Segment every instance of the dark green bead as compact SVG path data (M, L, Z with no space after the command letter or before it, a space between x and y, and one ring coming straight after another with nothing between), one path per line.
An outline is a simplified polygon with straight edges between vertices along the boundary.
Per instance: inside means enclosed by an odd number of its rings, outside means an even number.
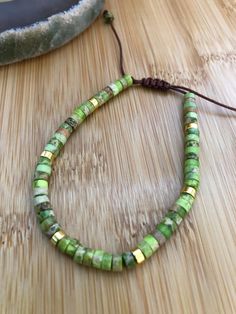
M124 252L122 255L123 262L124 266L125 266L129 269L134 268L136 264L135 259L132 253L130 252Z
M183 207L179 206L177 206L176 212L177 212L179 216L181 216L184 220L184 218L187 214L187 212Z
M199 180L191 179L185 179L184 182L185 185L192 187L196 189L198 188L199 184Z
M55 217L54 211L52 210L47 210L43 211L39 211L37 214L38 221L39 223L43 222L46 218L53 217L51 216Z
M59 128L65 129L71 133L73 132L73 128L67 123L65 122L61 124Z
M114 15L109 11L105 10L103 13L103 18L105 23L108 24L112 24L112 23L114 19Z

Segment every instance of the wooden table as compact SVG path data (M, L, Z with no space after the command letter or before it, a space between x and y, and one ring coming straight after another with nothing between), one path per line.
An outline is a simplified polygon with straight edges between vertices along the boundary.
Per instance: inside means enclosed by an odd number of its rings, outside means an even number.
M31 181L36 161L45 144L61 122L69 115L75 106L95 93L119 76L117 47L109 28L99 19L86 32L66 46L45 56L21 63L0 68L0 168L0 267L1 281L0 298L1 314L10 313L58 313L120 313L124 314L135 313L211 313L236 313L236 188L236 114L198 99L201 136L201 187L192 211L176 233L153 257L133 271L126 271L120 274L106 273L78 266L54 249L38 228L32 207L31 192ZM183 180L183 158L182 97L173 93L165 94L140 88L132 88L99 110L79 128L56 163L51 183L51 197L58 219L68 232L91 247L100 247L113 252L130 249L147 233L151 231L178 196ZM107 1L107 8L112 10L116 16L115 24L124 42L125 64L126 71L138 78L145 76L157 76L176 83L190 86L209 96L236 107L236 30L236 6L233 0L177 0L135 0L117 1Z

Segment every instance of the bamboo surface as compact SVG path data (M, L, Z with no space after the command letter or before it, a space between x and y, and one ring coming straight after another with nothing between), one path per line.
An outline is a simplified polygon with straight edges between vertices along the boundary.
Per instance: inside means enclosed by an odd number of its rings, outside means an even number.
M150 259L134 270L116 274L103 272L79 266L58 251L54 249L38 227L32 207L31 190L31 181L36 161L45 144L56 129L71 113L74 107L120 76L118 68L118 50L109 27L105 26L100 18L80 36L65 46L47 55L28 61L0 68L0 273L0 313L22 314L63 313L110 314L177 313L232 314L236 313L236 142L236 114L199 99L199 120L201 135L201 186L192 210L173 237ZM172 93L167 94L135 87L118 96L87 119L69 141L55 165L51 182L51 199L59 221L69 234L79 239L88 246L118 252L133 248L144 235L151 231L178 196L183 183L183 153L182 96ZM125 63L126 71L138 78L145 76L157 76L175 83L190 86L209 96L236 107L236 4L234 0L119 0L106 1L106 8L111 9L116 16L115 24L124 43Z

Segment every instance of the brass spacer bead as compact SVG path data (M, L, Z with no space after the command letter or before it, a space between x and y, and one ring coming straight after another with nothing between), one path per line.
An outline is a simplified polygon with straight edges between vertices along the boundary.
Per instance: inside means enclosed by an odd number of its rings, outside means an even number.
M48 151L43 151L40 156L43 157L45 157L52 161L55 159L55 155L52 153Z
M132 251L132 253L134 256L137 263L140 264L145 261L145 257L141 250L139 249L135 249L137 250Z
M99 108L99 101L95 98L94 97L88 100L91 104L92 102L92 104L95 108L95 110L98 106Z
M186 193L190 195L194 198L196 197L196 191L197 193L196 189L192 188L194 187L185 186L181 191L182 193Z
M61 231L58 231L54 234L50 240L52 243L52 244L56 246L60 240L66 236L67 235L63 232L65 231L59 230Z

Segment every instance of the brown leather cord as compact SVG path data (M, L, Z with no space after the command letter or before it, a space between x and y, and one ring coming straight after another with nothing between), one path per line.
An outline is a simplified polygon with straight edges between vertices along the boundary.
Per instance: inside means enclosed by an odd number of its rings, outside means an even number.
M236 108L224 104L206 96L194 90L187 87L178 85L174 85L161 79L148 77L149 78L143 78L139 80L133 77L133 81L134 85L139 85L144 87L158 90L163 91L173 91L184 94L187 92L189 92L193 93L199 97L208 101L216 105L227 109L236 112ZM123 62L124 64L123 52L122 43L120 38L113 24L114 18L114 17L111 13L106 10L103 12L103 16L106 23L110 25L113 32L117 41L119 47L120 57L120 71L122 75L125 75L124 67Z

